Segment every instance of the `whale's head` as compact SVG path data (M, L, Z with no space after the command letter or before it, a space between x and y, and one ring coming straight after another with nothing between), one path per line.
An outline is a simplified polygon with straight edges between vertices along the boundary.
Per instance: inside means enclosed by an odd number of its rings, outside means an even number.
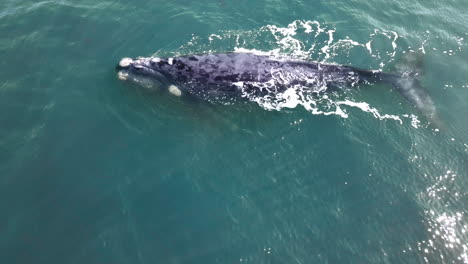
M159 68L155 58L138 58L134 59L130 58L122 58L116 67L117 77L121 80L125 81L129 81L137 84L142 87L149 89L158 89L167 82L166 76L162 73L160 68Z

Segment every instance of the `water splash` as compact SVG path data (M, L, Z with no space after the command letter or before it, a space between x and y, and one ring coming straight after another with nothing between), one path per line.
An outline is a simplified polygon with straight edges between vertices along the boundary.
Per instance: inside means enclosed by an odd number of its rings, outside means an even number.
M358 66L353 61L357 59L364 62L363 68L370 68L376 71L381 71L387 66L393 63L397 55L404 53L406 48L399 47L399 41L402 37L396 32L376 29L372 32L362 41L355 40L345 35L338 29L331 26L322 24L318 21L296 20L284 27L273 25L267 25L251 31L224 31L212 34L206 38L195 36L188 42L179 48L172 56L193 53L226 52L224 51L247 52L262 55L274 56L276 58L283 58L319 61L326 63L335 63ZM382 120L387 119L394 120L401 124L404 120L416 128L421 127L421 122L415 114L406 114L382 113L381 109L368 103L353 98L353 94L345 91L346 100L342 100L343 96L319 94L327 87L321 87L318 82L318 89L312 93L303 87L293 85L285 91L279 93L275 91L274 84L262 84L256 83L255 85L264 85L266 90L270 90L276 92L261 97L254 97L244 94L248 99L255 102L267 110L280 110L284 108L292 108L301 106L314 115L337 115L343 118L349 118L346 108L354 108L370 114L375 118ZM419 49L425 53L424 41ZM409 47L407 52L415 52ZM238 84L240 88L243 84Z

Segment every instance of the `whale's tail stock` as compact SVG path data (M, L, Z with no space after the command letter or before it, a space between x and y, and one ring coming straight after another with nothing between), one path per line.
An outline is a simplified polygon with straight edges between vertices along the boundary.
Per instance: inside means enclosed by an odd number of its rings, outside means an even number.
M434 102L425 88L421 84L420 80L423 74L424 65L422 59L422 54L413 52L405 54L399 63L395 65L394 70L396 73L388 75L388 82L390 82L395 90L396 90L411 103L434 125L438 127L441 125Z

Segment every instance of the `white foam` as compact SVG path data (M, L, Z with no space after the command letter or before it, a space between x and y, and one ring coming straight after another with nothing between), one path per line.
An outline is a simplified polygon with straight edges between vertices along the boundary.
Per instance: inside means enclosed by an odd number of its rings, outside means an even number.
M240 47L235 47L234 50L234 52L241 53L251 53L256 55L269 56L274 56L279 55L280 57L280 50L278 49L267 51L263 51L255 49L248 49Z
M215 34L211 34L208 38L210 41L211 43L215 38L219 40L220 40L223 38L219 35Z
M371 40L369 41L365 44L365 46L371 55L372 53L371 43L372 41Z
M344 105L354 107L359 109L365 112L371 113L374 117L380 119L380 120L385 119L391 119L397 121L402 125L402 121L399 116L395 115L383 114L383 115L379 113L379 111L375 108L371 107L368 103L362 102L355 102L347 100L343 100L345 101L339 101L335 103L338 105Z

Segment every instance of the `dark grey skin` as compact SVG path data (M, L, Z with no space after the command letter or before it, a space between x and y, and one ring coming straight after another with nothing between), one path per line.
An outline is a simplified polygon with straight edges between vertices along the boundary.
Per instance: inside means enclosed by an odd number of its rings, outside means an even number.
M436 114L434 105L431 99L420 85L418 80L411 73L393 74L356 68L355 67L289 59L248 53L220 53L216 54L193 55L170 58L151 58L122 59L117 67L119 79L133 81L148 89L157 87L168 91L177 96L186 96L199 98L213 102L227 103L262 96L273 96L292 87L302 87L314 92L329 91L344 87L351 87L361 84L384 82L390 84L427 116L432 119Z

